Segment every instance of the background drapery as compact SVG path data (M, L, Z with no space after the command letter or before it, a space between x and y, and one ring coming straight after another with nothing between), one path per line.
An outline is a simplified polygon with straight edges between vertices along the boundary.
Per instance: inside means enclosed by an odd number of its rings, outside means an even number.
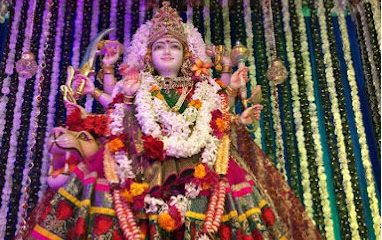
M199 30L207 43L225 44L229 50L238 41L251 48L247 63L251 80L247 85L248 95L257 83L262 87L264 108L262 112L259 130L253 134L254 139L283 173L288 182L314 220L321 234L327 239L380 239L380 81L381 77L380 44L380 0L361 1L357 4L343 0L271 0L251 1L247 0L227 1L210 0L185 2L172 0L170 4L179 11L183 20L192 22ZM49 160L45 142L51 128L65 122L65 110L58 87L66 82L66 69L69 65L78 66L89 42L97 32L112 26L117 30L109 36L128 46L132 36L138 27L153 15L153 4L158 1L126 0L80 0L74 1L50 0L50 23L43 17L49 4L41 0L36 1L30 49L40 66L37 76L25 81L12 69L21 56L25 39L29 10L33 1L11 0L7 11L0 10L5 22L0 23L0 98L1 159L0 170L1 207L0 212L0 236L12 240L21 220L22 202L27 201L27 211L32 210L46 188L44 178ZM272 61L269 34L274 34L276 56L283 61L289 72L288 80L276 87L267 79L266 72ZM101 106L90 98L83 98L80 102L88 111L101 112ZM236 105L236 112L243 110L239 99ZM28 171L28 163L33 161L33 165ZM32 183L27 183L26 173L30 178Z

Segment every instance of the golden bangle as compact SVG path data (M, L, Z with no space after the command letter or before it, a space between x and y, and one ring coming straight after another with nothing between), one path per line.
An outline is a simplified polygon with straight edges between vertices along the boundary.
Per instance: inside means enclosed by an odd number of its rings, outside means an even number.
M130 99L134 99L136 97L133 95L124 95L124 98Z
M238 96L237 95L238 90L235 90L233 89L229 86L226 87L226 92L228 96L234 97Z
M232 73L232 67L230 65L226 64L224 65L222 65L222 69L221 72L224 73Z
M114 66L112 65L104 65L102 66L103 74L113 74L114 76Z
M230 123L233 124L231 123L238 124L239 122L239 120L240 116L236 114L231 114L230 117Z
M133 103L134 95L124 95L123 102L128 105L133 105Z
M94 99L98 100L103 93L103 91L97 88L95 88L91 95L92 95Z

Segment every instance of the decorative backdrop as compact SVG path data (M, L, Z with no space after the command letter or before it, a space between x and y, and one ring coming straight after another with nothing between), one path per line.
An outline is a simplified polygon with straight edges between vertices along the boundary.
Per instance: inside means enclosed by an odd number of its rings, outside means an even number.
M229 49L239 40L251 50L248 62L251 80L247 85L249 93L257 84L262 86L264 108L262 112L259 130L253 134L254 139L281 171L315 222L324 239L381 239L380 196L381 85L381 32L381 2L377 0L354 1L350 3L345 0L216 0L182 1L172 0L171 5L180 11L183 20L195 23L207 43L224 44ZM45 143L53 126L58 126L64 122L65 112L59 88L65 82L67 65L78 67L89 41L100 31L112 26L117 30L109 35L109 39L118 39L127 49L132 35L142 23L153 16L153 5L159 1L125 0L79 0L75 1L55 0L14 0L8 1L2 0L0 10L0 143L0 185L1 197L0 220L0 239L13 239L26 213L30 212L42 196L47 186L45 180L49 158ZM289 72L289 77L283 84L275 86L267 80L266 72L271 61L277 57L283 61ZM27 50L36 55L37 74L30 79L15 72L15 64ZM102 110L101 106L90 98L86 98L79 102L89 111L98 112ZM239 102L235 110L240 113L241 109Z

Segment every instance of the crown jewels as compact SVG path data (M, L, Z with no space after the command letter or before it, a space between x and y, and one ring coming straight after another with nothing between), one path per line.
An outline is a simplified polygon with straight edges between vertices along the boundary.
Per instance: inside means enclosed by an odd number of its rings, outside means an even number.
M149 47L158 39L164 36L169 35L177 39L184 44L187 44L187 36L184 31L182 24L182 20L176 11L176 10L171 7L168 1L162 3L163 6L157 11L152 20L153 27L150 29L149 40Z

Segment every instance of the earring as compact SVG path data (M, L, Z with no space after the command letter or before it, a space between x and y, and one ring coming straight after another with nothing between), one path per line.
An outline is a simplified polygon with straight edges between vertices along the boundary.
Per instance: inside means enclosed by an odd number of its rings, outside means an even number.
M144 68L144 71L150 73L152 75L153 75L155 70L153 65L152 65L150 61L147 61Z
M184 77L191 77L192 75L191 66L191 62L189 58L187 58L183 63L181 67L181 72Z

